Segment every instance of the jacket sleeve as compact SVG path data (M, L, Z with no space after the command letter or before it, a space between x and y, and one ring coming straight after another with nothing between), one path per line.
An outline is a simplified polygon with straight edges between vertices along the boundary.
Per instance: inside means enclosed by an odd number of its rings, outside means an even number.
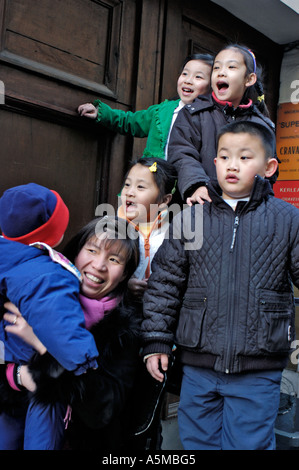
M3 412L12 415L18 411L26 409L28 403L27 400L27 391L24 389L21 391L14 390L8 382L6 374L6 370L7 364L0 364L0 414Z
M97 122L111 130L119 133L123 135L130 135L142 138L148 136L152 120L158 105L152 105L147 109L134 112L128 111L127 112L119 109L112 109L111 107L99 100L95 100L94 104L98 109Z
M163 243L154 257L152 264L152 273L148 282L148 288L145 293L144 298L144 319L142 323L141 332L143 343L143 356L152 353L163 353L170 354L172 349L179 310L184 293L188 270L188 257L186 253L186 240L181 232L183 216L182 214L178 214L173 221Z
M179 113L171 132L168 149L168 161L174 165L178 174L178 187L181 195L184 201L197 187L205 185L210 179L203 168L200 153L202 144L201 133L201 128L194 126L194 118L185 106Z
M74 276L63 269L39 272L37 276L30 280L26 285L22 284L9 289L11 301L17 306L24 317L33 329L36 335L45 346L51 355L66 369L81 375L88 368L97 366L96 360L98 353L94 339L91 333L85 329L84 315L78 299L79 287L79 282Z

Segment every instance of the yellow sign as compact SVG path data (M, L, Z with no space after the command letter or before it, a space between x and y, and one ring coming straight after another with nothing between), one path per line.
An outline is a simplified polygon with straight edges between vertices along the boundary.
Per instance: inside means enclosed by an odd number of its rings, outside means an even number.
M276 140L277 156L281 162L279 166L279 180L299 180L299 104L287 103L283 103L278 106L278 111L276 131Z

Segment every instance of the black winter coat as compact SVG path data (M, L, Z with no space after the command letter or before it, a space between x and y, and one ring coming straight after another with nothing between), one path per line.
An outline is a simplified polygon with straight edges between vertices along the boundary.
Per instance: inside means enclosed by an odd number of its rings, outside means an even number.
M121 306L105 315L104 319L91 328L99 353L98 368L94 370L90 369L84 374L77 376L61 368L59 364L48 354L41 356L37 355L31 360L29 367L37 386L37 390L34 395L34 399L46 403L59 401L72 406L72 417L67 432L69 444L73 449L94 450L121 449L128 437L130 421L128 417L130 411L128 405L141 360L139 355L140 343L140 322L135 309L131 309Z
M192 194L197 187L204 185L210 180L216 181L216 173L214 159L217 153L217 145L216 141L218 133L223 126L235 120L245 120L260 123L273 130L273 135L275 138L274 129L274 125L271 120L266 117L253 105L234 108L228 105L223 106L215 102L211 95L206 95L195 99L193 103L185 106L179 113L171 132L168 149L168 161L174 165L178 173L178 188L184 202ZM272 183L276 180L277 176L271 178Z
M151 353L171 353L172 344L177 343L181 361L186 364L210 368L222 372L238 373L244 371L263 369L282 369L286 363L295 331L294 324L295 309L292 283L299 287L299 210L284 201L274 198L269 181L257 176L250 200L246 203L239 202L235 211L226 203L215 189L209 186L209 193L213 202L188 208L176 217L164 242L156 254L152 264L152 272L144 298L144 319L142 325L142 334L144 345L144 355ZM187 248L187 231L178 236L182 218L193 223L192 231L196 232L198 244L202 235L202 244Z

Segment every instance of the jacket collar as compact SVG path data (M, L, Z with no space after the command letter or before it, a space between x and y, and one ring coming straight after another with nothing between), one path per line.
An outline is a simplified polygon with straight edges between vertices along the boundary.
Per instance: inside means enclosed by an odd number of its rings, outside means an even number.
M249 210L255 209L263 200L269 196L274 196L273 190L269 180L265 179L258 175L256 175L254 183L248 203L244 206ZM222 191L218 183L218 182L213 183L210 181L207 185L208 191L213 203L218 206L225 204L226 207L227 205L222 197Z
M215 105L223 109L226 114L233 114L237 112L237 111L242 112L249 110L254 106L251 99L245 104L241 104L236 108L234 108L231 102L218 100L213 91L212 94L202 95L195 99L192 103L185 106L191 114L204 110L215 107Z
M213 90L212 94L212 97L215 102L226 109L230 109L231 108L233 110L239 109L238 108L242 110L246 110L252 107L252 100L249 99L247 104L241 104L236 108L235 109L232 103L233 102L219 100L216 96Z
M211 94L207 95L202 95L194 100L191 104L186 104L185 107L190 113L191 114L214 107L214 102L213 102Z

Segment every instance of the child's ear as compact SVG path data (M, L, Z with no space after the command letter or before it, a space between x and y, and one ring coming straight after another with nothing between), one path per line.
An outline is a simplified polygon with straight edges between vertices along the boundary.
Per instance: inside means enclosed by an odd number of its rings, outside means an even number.
M159 207L162 206L169 205L172 199L172 194L169 193L169 194L164 195L162 199L162 201L159 205Z
M245 86L248 87L252 86L256 83L257 79L257 77L256 73L251 73L247 76Z
M278 166L278 162L277 159L273 158L270 158L267 162L265 171L265 175L264 176L269 178L270 177L276 172Z

